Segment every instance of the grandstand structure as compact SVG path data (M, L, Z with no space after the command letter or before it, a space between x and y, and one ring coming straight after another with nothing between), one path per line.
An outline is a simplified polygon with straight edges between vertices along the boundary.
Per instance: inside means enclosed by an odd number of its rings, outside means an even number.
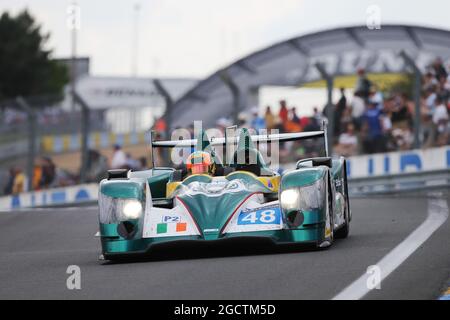
M368 74L401 74L422 71L437 57L441 57L446 64L450 61L450 31L433 28L409 25L384 25L378 30L371 30L364 26L343 27L304 35L278 43L244 57L220 70L201 81L174 103L166 113L172 128L189 126L194 120L202 120L205 127L214 126L216 120L221 117L237 118L239 112L247 110L257 104L258 90L265 86L300 86L327 78L329 87L337 77L354 75L358 68L364 68Z

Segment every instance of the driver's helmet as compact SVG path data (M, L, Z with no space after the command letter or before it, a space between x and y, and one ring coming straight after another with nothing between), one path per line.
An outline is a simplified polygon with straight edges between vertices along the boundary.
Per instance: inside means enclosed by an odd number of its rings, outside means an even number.
M195 151L187 158L186 163L187 169L189 174L208 174L213 175L216 169L215 164L212 157L210 153L203 151Z

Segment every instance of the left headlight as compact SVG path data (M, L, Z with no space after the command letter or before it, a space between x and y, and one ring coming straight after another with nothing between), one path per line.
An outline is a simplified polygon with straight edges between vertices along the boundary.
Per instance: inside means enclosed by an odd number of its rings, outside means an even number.
M99 218L100 222L105 224L118 223L123 221L139 219L142 215L143 211L143 205L141 201L137 199L127 199L113 198L100 193L99 196L99 208L100 212Z
M123 213L126 218L131 220L133 219L137 219L141 216L142 212L142 205L140 201L135 199L131 199L129 200L125 200L125 201L123 205Z

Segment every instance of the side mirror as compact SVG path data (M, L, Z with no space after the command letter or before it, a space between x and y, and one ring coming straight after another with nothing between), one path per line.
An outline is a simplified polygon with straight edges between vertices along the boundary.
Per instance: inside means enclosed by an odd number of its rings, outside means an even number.
M111 170L108 170L107 178L108 180L119 179L127 179L128 177L128 169L115 169Z

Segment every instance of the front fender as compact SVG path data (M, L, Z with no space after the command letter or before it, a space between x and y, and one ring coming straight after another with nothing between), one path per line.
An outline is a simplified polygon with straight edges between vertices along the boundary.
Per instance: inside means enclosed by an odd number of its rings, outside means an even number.
M308 186L321 179L323 179L327 172L327 167L323 166L308 168L300 168L289 172L282 176L281 180L280 189L281 191L287 189L297 187Z
M306 227L319 224L323 224L325 222L328 205L327 195L328 177L328 172L329 168L325 166L319 166L310 168L300 168L289 172L282 177L280 187L280 193L279 197L283 215L286 221L291 222L289 227ZM284 205L283 192L291 189L297 190L299 198L304 199L295 205ZM302 221L302 224L295 225L294 221Z
M104 239L133 239L140 238L142 233L142 226L145 213L146 201L151 199L151 195L147 190L145 179L128 178L125 179L101 180L99 188L99 212L100 236ZM132 201L140 203L140 214L139 210L134 214L125 214L124 208Z
M124 199L137 199L142 200L145 195L145 184L139 180L122 179L118 180L102 180L100 183L99 192L103 195L113 198Z

